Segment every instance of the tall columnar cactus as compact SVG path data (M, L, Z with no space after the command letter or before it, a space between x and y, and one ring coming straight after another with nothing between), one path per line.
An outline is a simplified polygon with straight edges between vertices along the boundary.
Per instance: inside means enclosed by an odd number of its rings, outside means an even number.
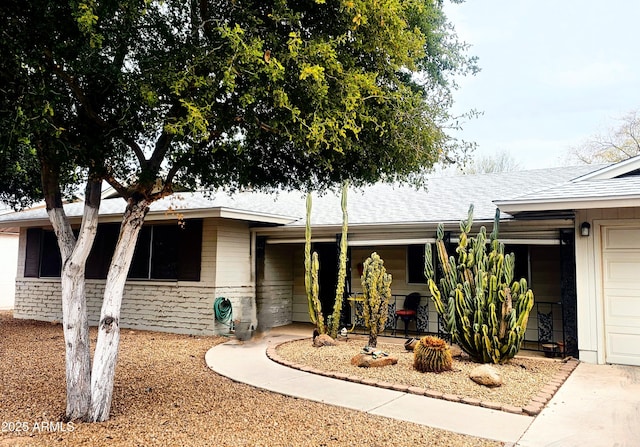
M306 217L305 240L305 286L308 302L308 310L311 322L317 326L319 332L322 334L326 333L321 303L319 299L319 285L318 278L319 264L317 252L311 253L311 223L310 225L312 202L311 194L309 193L306 200Z
M331 322L329 329L329 335L335 339L338 333L343 302L346 277L347 263L347 242L348 226L347 197L348 183L346 180L342 186L341 206L343 217L342 232L341 236L339 260L339 268L337 278L335 300Z
M390 274L386 273L384 262L375 251L364 263L363 273L361 277L361 282L364 296L363 307L363 316L365 327L369 328L369 341L368 345L375 348L377 345L377 338L378 334L384 331L385 326L388 316L388 307L391 296L391 287L392 278Z
M420 372L438 372L447 371L452 369L452 357L450 349L446 342L438 337L430 336L425 336L419 340L418 344L414 347L414 361L413 365L416 370Z
M460 223L460 236L456 250L457 258L448 254L444 241L444 232L442 224L438 225L436 242L437 258L442 268L442 275L437 286L435 279L435 271L433 266L431 244L425 246L425 274L436 310L443 319L453 342L457 344L475 360L484 363L503 363L514 357L521 347L534 298L532 290L528 288L526 279L514 280L514 254L504 254L504 244L498 240L499 210L496 210L494 228L490 236L489 249L487 253L486 228L481 227L476 237L468 237L472 226L473 206L469 207L468 218Z

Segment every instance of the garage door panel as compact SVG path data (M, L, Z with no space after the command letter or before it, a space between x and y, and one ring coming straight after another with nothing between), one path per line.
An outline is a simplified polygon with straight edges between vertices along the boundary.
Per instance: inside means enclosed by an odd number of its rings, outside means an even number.
M627 331L623 330L617 331L613 331L609 330L607 336L607 361L610 363L616 363L640 366L640 334L634 333L633 330Z
M605 227L603 236L603 245L605 249L613 250L618 249L633 249L640 250L640 227Z
M607 322L614 325L618 325L623 321L617 322L613 320L617 319L627 321L630 326L640 327L640 298L632 296L609 295L607 299L607 304L605 307L607 310Z
M607 252L604 261L604 277L607 287L615 287L617 283L622 283L623 288L636 287L640 287L640 253L615 253Z
M640 366L640 226L630 227L603 227L603 247L602 258L605 325L605 357L607 362L614 363Z

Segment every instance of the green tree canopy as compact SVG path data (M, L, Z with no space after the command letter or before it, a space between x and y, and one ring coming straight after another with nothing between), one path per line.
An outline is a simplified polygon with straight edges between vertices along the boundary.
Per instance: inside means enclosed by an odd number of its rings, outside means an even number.
M454 159L463 154L447 134L453 75L476 70L442 12L440 1L230 1L70 0L7 0L0 6L5 22L1 43L5 57L2 63L4 92L1 119L3 172L20 172L27 186L38 153L55 166L61 165L62 181L78 180L78 168L104 178L125 195L133 183L148 190L162 172L168 185L175 181L188 186L323 188L351 177L356 183L403 178L444 158ZM38 195L38 186L27 192Z

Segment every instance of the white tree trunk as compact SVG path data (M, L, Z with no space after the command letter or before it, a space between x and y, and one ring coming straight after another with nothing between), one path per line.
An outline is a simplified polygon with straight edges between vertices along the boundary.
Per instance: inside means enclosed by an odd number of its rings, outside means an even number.
M49 217L57 236L62 259L61 284L63 320L63 328L65 343L66 384L67 392L66 419L71 420L84 418L89 409L91 396L90 385L91 364L89 328L85 291L85 265L95 238L98 220L98 208L85 205L83 220L77 242L62 208L54 208L48 211Z
M111 405L120 334L119 319L123 294L129 268L131 264L138 235L148 210L149 202L143 201L129 204L123 218L119 236L110 266L107 278L98 329L98 334L91 378L91 401L90 410L86 419L91 422L100 422L108 419Z

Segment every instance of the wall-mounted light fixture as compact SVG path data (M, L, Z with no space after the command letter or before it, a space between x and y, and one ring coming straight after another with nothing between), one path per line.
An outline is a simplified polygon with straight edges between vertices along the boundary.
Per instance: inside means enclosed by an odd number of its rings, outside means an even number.
M583 222L581 225L580 230L581 228L581 236L588 237L590 234L590 229L591 225L587 222Z

